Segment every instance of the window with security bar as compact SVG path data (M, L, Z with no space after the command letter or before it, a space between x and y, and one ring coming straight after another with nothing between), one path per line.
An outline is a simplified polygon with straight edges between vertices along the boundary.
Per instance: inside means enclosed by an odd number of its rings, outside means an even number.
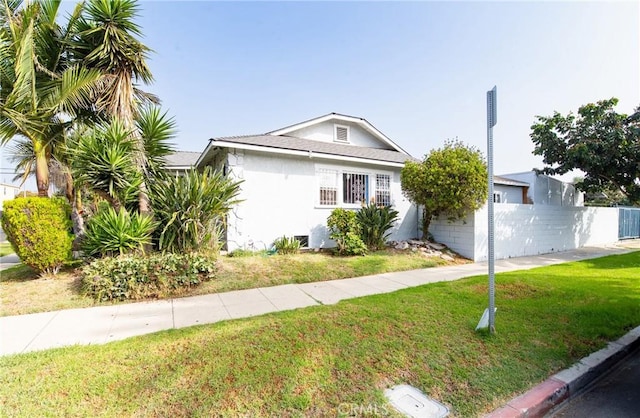
M317 169L316 172L319 184L319 205L324 206L334 206L338 204L337 200L338 198L338 174L337 170L323 169Z
M380 206L390 206L391 204L390 178L390 175L384 174L376 174L376 186L375 203Z
M343 202L346 204L354 204L367 203L369 195L369 188L368 175L364 174L348 173L343 173Z

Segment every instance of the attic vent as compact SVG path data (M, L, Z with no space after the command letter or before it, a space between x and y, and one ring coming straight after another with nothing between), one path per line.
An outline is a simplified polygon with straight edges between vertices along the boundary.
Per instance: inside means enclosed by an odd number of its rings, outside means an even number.
M337 142L349 142L349 127L343 126L335 125L335 129L334 140Z

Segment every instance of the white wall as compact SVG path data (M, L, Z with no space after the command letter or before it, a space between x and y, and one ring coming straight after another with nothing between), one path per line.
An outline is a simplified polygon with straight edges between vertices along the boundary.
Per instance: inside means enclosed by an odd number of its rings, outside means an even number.
M534 204L541 205L570 206L584 206L584 193L575 189L575 185L544 175L538 175L533 171L528 172L516 173L500 175L503 177L524 182L529 183L528 197Z
M494 205L495 241L495 257L499 259L564 251L590 245L596 245L612 243L618 241L618 212L615 208L555 206L544 205L523 205ZM430 229L435 239L447 245L462 255L475 261L487 260L488 238L488 218L486 205L463 221L448 223L444 217L433 221Z
M349 144L352 145L372 148L391 149L389 146L381 142L368 132L356 124L337 120L330 120L325 122L290 132L288 135L301 138L334 143L334 125L346 126L349 127Z
M495 184L494 187L494 193L500 193L501 197L501 203L512 203L519 204L523 203L522 200L522 193L523 195L522 187L518 186L514 186Z
M238 248L265 249L270 247L275 239L283 235L309 235L309 246L313 248L326 247L333 247L334 243L329 239L326 221L333 208L317 207L318 187L316 177L316 164L326 166L328 162L314 159L235 150L230 150L228 156L229 175L242 180L240 199L245 200L235 207L228 219L227 239L229 251ZM391 172L391 195L394 208L400 212L400 219L392 231L391 239L407 239L417 236L417 217L415 207L401 195L399 169L372 165L350 165L343 168L360 172Z
M19 191L20 191L18 187L10 185L2 184L0 184L0 210L2 207L2 205L4 201L13 199L18 195Z

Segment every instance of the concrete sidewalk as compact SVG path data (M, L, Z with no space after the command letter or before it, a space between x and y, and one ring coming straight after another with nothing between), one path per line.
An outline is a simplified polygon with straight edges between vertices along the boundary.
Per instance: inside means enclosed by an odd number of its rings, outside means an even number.
M13 267L16 265L20 264L21 262L18 256L14 253L10 254L0 257L0 271L3 270Z
M16 316L0 317L0 356L79 344L101 344L167 329L179 328L311 306L333 304L345 299L390 292L405 288L437 282L457 280L464 277L487 274L487 263L469 264L381 274L356 278L301 284L293 284L166 300L56 311ZM627 252L630 250L614 246L600 247L587 247L566 252L496 261L496 272L512 271Z

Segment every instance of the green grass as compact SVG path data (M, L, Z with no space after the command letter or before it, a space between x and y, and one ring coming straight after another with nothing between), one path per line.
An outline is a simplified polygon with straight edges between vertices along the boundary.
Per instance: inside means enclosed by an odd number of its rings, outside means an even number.
M322 306L178 330L172 330L100 346L75 347L0 358L0 397L5 416L334 416L360 408L387 412L382 389L398 383L410 383L451 407L453 416L481 416L640 324L640 252L592 260L496 275L497 334L490 336L473 331L487 300L487 278L479 277L419 287Z
M243 257L220 257L220 271L215 279L204 283L181 296L189 296L293 283L299 283L346 278L387 272L425 268L441 265L451 264L439 258L429 258L413 252L381 251L362 257L335 257L325 253L308 253L284 256L273 256L259 255ZM28 267L22 265L3 271L0 275L0 316L17 315L107 304L96 302L80 292L81 283L76 271L72 268L66 268L56 276L40 277ZM469 260L457 259L458 264Z
M0 243L0 257L3 256L14 253L14 251L10 243L6 242L8 243Z

